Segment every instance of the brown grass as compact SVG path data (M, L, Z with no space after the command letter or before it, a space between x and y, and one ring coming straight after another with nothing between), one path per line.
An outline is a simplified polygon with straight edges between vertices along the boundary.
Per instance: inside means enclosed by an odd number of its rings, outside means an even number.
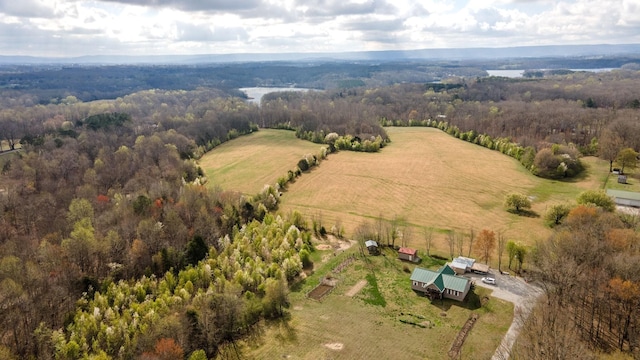
M349 236L359 224L368 221L374 225L379 217L389 221L396 217L404 219L409 226L407 245L423 249L423 229L429 227L437 229L467 232L473 227L477 232L484 228L505 232L507 238L530 244L549 235L551 231L545 227L541 218L520 216L506 212L502 205L505 195L511 192L518 192L533 197L533 211L542 217L550 204L571 201L584 189L602 186L599 180L589 176L574 182L553 181L537 178L526 171L516 160L499 153L454 138L438 130L429 128L387 128L393 142L379 153L372 154L348 152L333 154L317 169L299 179L284 196L281 208L284 212L297 210L308 216L321 217L327 230L337 222L344 225ZM436 245L443 250L444 235L436 235Z
M321 165L290 184L282 199L280 210L285 213L296 209L308 217L320 218L327 231L334 225L344 226L347 237L351 237L356 227L367 221L375 226L379 218L387 223L397 216L408 224L404 232L406 244L424 251L423 228L436 228L433 246L437 254L448 255L444 232L451 229L467 233L473 227L477 233L483 228L504 232L507 239L530 245L551 235L551 230L544 226L542 218L548 207L556 203L573 202L579 193L585 190L603 188L609 163L593 158L584 158L587 169L583 177L570 181L545 180L532 175L515 160L502 154L454 138L436 129L428 128L387 128L393 142L378 153L358 153L345 151L330 155ZM319 145L297 139L291 131L265 129L224 144L207 154L200 162L207 174L210 184L252 195L261 190L265 184L273 184L289 170L294 168L303 154L319 152ZM504 196L511 192L520 192L533 198L533 212L541 217L520 216L506 212L503 206Z
M281 130L262 129L252 134L238 138L223 144L206 154L200 161L200 165L205 171L210 186L219 186L223 189L239 191L246 194L253 195L259 192L266 184L275 185L279 177L286 175L288 170L294 170L299 160L307 153L315 154L319 153L321 145L297 139L294 132Z
M350 288L345 294L345 296L349 297L353 297L363 289L367 283L366 280L360 280L360 281Z
M530 244L551 234L540 218L518 216L504 211L502 204L506 193L520 192L533 198L533 211L542 217L548 206L562 202L572 202L581 191L605 187L608 164L595 158L586 158L587 172L582 178L567 182L540 179L530 174L515 160L497 152L458 140L436 129L422 128L389 128L388 132L393 142L379 153L371 154L348 152L333 154L317 168L305 174L285 192L280 211L300 210L303 214L320 218L327 229L337 223L344 225L348 236L365 220L375 225L378 218L388 221L396 217L403 218L408 225L404 232L408 245L423 250L422 229L431 227L442 232L449 229L466 232L471 228L479 229L504 230L508 239ZM331 243L311 255L320 267L305 280L295 286L291 294L290 320L269 324L261 336L241 346L246 358L267 359L281 358L296 359L344 359L367 358L443 359L471 312L480 314L461 351L462 358L490 359L509 326L513 315L513 305L493 297L481 308L449 301L432 303L412 291L403 265L392 252L383 256L359 258L336 276L338 286L319 303L304 296L328 273L358 248L337 253ZM201 163L213 184L247 193L256 193L267 183L271 184L295 165L303 154L318 151L320 146L295 139L292 132L262 130L256 134L241 138L221 146L206 156ZM353 296L349 291L370 273L375 274L380 296L387 302L385 307L369 305L370 283ZM437 252L446 254L443 233L435 233ZM476 301L490 294L489 290L477 287ZM406 319L430 325L426 328L401 323Z

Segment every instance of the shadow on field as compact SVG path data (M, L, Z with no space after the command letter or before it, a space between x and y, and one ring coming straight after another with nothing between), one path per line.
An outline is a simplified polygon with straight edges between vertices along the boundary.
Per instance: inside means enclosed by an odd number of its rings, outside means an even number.
M295 328L290 325L291 314L287 312L282 318L271 320L268 323L269 327L274 327L278 329L276 337L278 340L286 343L295 342L297 339L297 333Z
M523 209L522 209L518 211L511 209L506 211L516 215L521 216L533 218L539 218L540 216L539 214L534 211Z
M480 296L471 290L467 295L464 301L460 302L455 300L447 299L436 299L432 300L431 304L446 312L453 306L455 306L466 309L471 310L476 310L482 307L482 302Z
M289 289L292 293L296 292L300 292L302 288L305 284L307 280L307 278L303 279L300 279L296 281L291 285Z

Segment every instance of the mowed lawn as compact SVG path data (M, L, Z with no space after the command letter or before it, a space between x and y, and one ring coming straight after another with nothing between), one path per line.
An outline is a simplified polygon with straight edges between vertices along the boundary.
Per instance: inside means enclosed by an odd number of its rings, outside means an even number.
M202 157L199 162L207 177L209 186L218 186L225 190L235 190L253 196L263 189L265 185L275 185L279 177L286 175L288 170L294 170L299 160L306 154L315 154L319 153L321 146L307 141L297 139L293 131L263 129L252 134L240 137L220 145Z
M484 306L480 306L480 298L490 295L490 291L478 286L475 293L470 293L464 303L449 300L432 302L411 290L409 276L414 266L397 260L394 250L385 249L385 256L360 256L343 271L331 274L338 280L337 287L320 301L309 299L304 296L318 283L318 279L346 258L346 254L333 258L322 269L299 285L290 294L291 306L288 311L291 315L289 321L270 324L259 338L244 344L243 351L247 358L270 359L449 359L447 354L460 330L472 313L480 315L461 349L462 358L490 359L510 325L513 314L513 304L492 297ZM354 296L349 296L349 290L369 274L375 275L380 296L385 302L385 306L370 304L372 285L368 284ZM416 322L426 327L415 326L401 321Z

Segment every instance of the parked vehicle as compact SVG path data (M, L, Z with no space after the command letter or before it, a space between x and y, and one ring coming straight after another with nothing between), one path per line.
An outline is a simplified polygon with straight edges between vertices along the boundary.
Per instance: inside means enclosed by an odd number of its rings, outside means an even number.
M495 278L489 277L484 277L480 280L483 282L487 284L496 285L496 281Z

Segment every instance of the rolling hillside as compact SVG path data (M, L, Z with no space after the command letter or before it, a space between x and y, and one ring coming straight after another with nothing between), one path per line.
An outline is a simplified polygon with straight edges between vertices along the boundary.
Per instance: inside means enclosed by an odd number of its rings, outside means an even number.
M219 186L225 190L234 190L250 195L258 193L266 184L274 185L279 177L286 175L287 171L295 168L297 163L305 154L310 153L314 154L319 152L321 146L307 141L297 139L293 131L263 129L257 132L223 144L206 154L200 161L200 165L205 171L210 186Z
M530 174L515 160L502 154L454 138L436 129L428 128L387 128L392 142L379 153L340 152L332 155L318 167L304 174L284 192L280 208L284 213L296 210L311 218L321 219L324 226L328 229L335 225L344 226L347 236L351 236L360 223L368 222L375 226L379 217L389 222L395 218L404 220L407 225L404 232L408 245L424 249L423 228L431 227L437 230L434 243L438 252L445 255L444 232L451 229L467 233L473 227L477 233L483 228L504 232L508 239L530 244L551 234L540 217L526 217L510 214L503 209L503 199L508 192L520 192L533 198L533 211L542 217L550 204L573 200L583 190L602 186L602 174L598 173L573 182L564 182L541 179ZM293 168L304 152L317 152L319 145L294 139L293 133L274 130L262 130L257 133L225 144L211 152L201 161L212 184L252 194L260 190L265 184L272 184L289 169ZM587 168L601 168L596 159L586 159Z

